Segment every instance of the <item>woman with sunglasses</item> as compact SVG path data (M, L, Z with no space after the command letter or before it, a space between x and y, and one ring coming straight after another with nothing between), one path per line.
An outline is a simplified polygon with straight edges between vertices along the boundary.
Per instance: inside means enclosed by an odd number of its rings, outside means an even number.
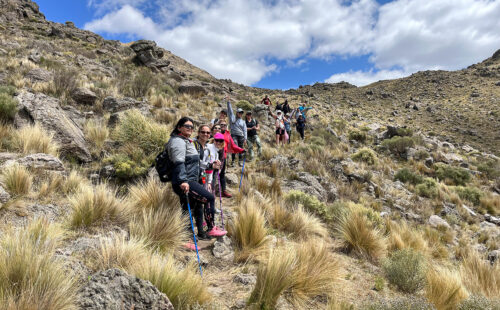
M220 162L218 159L218 151L214 144L207 144L211 134L209 125L203 125L199 127L197 138L194 143L200 157L200 177L199 182L204 188L210 192L212 192L213 169L220 169ZM207 203L208 204L203 204L205 212L205 220L207 224L208 234L203 231L198 233L199 239L209 239L209 237L219 237L224 236L228 232L218 228L215 224L215 206Z
M183 212L188 213L188 205L187 194L190 202L201 201L208 204L214 209L215 197L201 185L198 183L200 175L200 157L193 142L190 138L194 128L194 123L192 119L188 117L182 117L177 123L166 146L168 151L170 161L173 163L172 176L171 182L173 190L179 197ZM194 207L194 215L199 236L203 235L203 210L199 207ZM186 246L192 250L196 250L195 245L190 243ZM186 226L191 229L189 221Z
M220 133L224 136L224 148L220 152L219 156L222 160L222 168L220 172L220 177L222 193L222 197L231 198L232 196L226 189L226 182L225 177L227 157L227 153L245 153L245 149L239 147L234 141L230 133L227 129L227 123L225 120L221 120L218 124L221 129Z

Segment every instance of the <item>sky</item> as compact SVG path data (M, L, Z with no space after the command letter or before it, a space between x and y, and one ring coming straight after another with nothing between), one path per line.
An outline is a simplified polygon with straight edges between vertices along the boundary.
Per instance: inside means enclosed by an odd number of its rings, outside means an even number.
M58 22L73 21L77 27L96 32L105 38L128 42L140 39L154 40L160 46L217 77L252 86L275 89L288 89L318 82L336 82L345 81L358 86L363 86L380 80L400 78L422 70L458 70L488 58L500 47L500 0L248 0L73 0L69 1L35 0L48 20Z

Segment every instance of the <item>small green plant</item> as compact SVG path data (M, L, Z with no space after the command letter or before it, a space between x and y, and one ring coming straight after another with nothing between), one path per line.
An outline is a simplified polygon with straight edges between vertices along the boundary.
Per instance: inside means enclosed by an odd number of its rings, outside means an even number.
M145 97L148 92L150 88L157 84L155 76L149 68L139 68L136 74L128 86L128 93L131 97L136 98L140 98Z
M385 261L383 265L384 271L389 282L392 284L397 286L400 291L407 293L414 293L423 288L425 281L425 264L424 257L419 253L410 248L393 252L390 258Z
M415 187L416 193L420 196L430 198L434 198L438 195L438 191L439 192L437 183L434 179L430 178L424 178L423 183L419 184Z
M357 130L353 130L349 132L349 140L354 140L363 143L365 142L367 138L367 134L365 132Z
M237 107L243 109L245 111L249 111L253 110L254 106L252 104L245 100L241 100L236 103L236 105Z
M477 165L477 170L481 172L486 175L489 179L494 179L500 177L500 162L499 160L495 160L491 159L493 160L487 160Z
M451 188L458 194L460 198L471 202L472 203L477 206L480 205L481 198L485 195L482 191L475 187L463 186L456 186Z
M77 87L78 82L77 80L78 76L78 72L73 69L62 68L55 70L53 80L54 86L54 95L58 97L65 96L72 93Z
M461 302L458 307L458 310L496 310L500 309L500 300L490 300L485 297L476 295L472 295L466 299Z
M121 179L128 179L137 177L142 176L146 174L150 165L152 161L152 158L143 156L130 156L127 154L116 154L104 160L104 163L111 163L115 169L115 176ZM142 151L138 153L143 154Z
M420 175L414 172L407 168L403 168L399 170L398 170L396 174L394 176L394 180L398 180L404 183L409 183L415 185L420 184L424 182L424 178Z
M436 177L440 180L445 181L445 183L452 185L460 185L462 186L469 182L471 178L470 173L466 170L460 167L454 167L444 164L439 163L435 165L435 169Z
M396 132L397 134L397 136L403 137L408 136L412 136L413 134L413 133L412 129L408 128L397 128Z
M0 121L9 121L13 120L15 115L17 111L17 101L9 94L0 92Z
M363 148L351 156L352 160L359 161L367 163L369 165L374 165L377 161L378 159L376 154L372 149L368 148Z
M359 309L363 310L435 310L436 308L430 303L423 298L419 297L399 297L399 298L388 300L384 300L380 302L364 306Z
M384 278L377 276L375 280L374 289L377 291L382 291L384 289L385 283Z
M382 147L386 148L387 149L392 153L400 156L401 157L405 154L407 149L414 146L415 142L413 138L405 136L406 137L395 136L390 139L387 139L382 142Z

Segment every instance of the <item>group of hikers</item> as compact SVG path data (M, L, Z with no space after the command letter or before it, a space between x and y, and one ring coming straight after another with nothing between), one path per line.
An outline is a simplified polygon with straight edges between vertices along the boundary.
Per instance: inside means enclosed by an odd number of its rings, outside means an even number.
M254 144L257 149L257 156L261 156L262 148L259 136L260 125L258 121L252 117L252 111L246 111L238 107L235 115L230 99L226 97L227 109L221 110L218 117L211 120L210 124L200 125L197 130L197 136L191 140L194 129L194 121L189 117L182 117L177 123L163 152L157 158L156 168L163 182L167 180L171 182L173 191L178 195L183 211L191 217L187 229L192 229L194 242L186 244L187 248L198 251L196 239L203 240L224 236L228 232L224 230L224 220L221 205L221 217L222 227L218 227L215 222L215 198L218 194L222 206L222 198L232 198L231 194L227 191L225 174L228 163L233 168L238 153L238 164L244 168L244 160L243 156L248 148L249 161L254 158ZM275 119L276 145L290 142L292 119L295 120L297 131L303 140L306 121L306 112L311 109L301 104L299 108L292 110L288 104L287 100L282 104L277 104L275 111L271 111L271 102L267 96L261 102L269 106L268 113ZM165 157L166 165L159 165L159 159ZM194 236L194 226L192 217L196 225L198 237ZM230 153L232 162L228 162ZM161 167L169 167L164 171ZM167 173L168 179L163 179Z

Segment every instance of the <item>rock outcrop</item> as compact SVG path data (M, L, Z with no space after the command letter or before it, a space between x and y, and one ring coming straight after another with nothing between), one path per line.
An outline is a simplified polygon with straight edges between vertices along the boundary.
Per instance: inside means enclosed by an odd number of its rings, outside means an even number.
M82 131L72 119L67 116L65 111L60 107L59 100L40 93L36 94L28 92L22 92L17 97L19 104L19 110L15 120L16 127L21 127L33 123L38 123L45 129L54 134L55 141L59 143L61 154L66 157L75 158L82 162L87 162L91 161L91 155L86 145L84 135Z
M130 46L136 54L135 60L137 64L143 65L156 71L167 71L170 62L161 58L164 56L164 52L160 47L159 49L154 41L140 40L135 42Z

